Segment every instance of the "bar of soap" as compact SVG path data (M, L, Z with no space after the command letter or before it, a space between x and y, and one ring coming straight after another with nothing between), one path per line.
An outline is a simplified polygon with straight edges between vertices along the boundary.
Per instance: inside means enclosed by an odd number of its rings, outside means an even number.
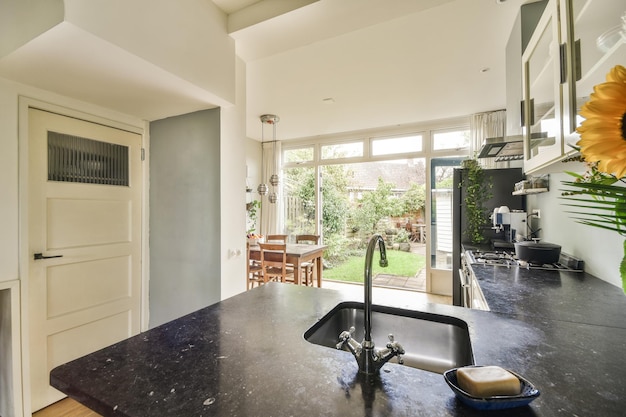
M498 366L482 366L480 367L466 367L458 368L456 374L459 387L468 393L473 396L482 398L500 395L518 395L521 391L521 387L520 380L510 372Z

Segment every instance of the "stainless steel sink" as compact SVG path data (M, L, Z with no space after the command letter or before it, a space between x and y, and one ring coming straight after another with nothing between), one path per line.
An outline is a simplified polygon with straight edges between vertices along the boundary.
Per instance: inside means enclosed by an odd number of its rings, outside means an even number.
M378 347L384 347L388 340L388 334L393 334L398 342L402 344L406 353L402 356L404 365L441 374L449 369L474 364L473 356L467 323L457 318L443 315L372 305L372 339ZM362 340L364 336L364 304L357 302L345 302L339 304L304 333L304 337L308 342L336 349L340 333L354 325L356 330L353 336L355 340ZM395 358L389 362L398 363Z

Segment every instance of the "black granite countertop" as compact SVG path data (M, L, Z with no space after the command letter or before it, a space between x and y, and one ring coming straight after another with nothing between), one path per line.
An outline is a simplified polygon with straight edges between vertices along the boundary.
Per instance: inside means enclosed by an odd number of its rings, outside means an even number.
M626 360L626 298L619 289L585 274L550 272L550 276L511 269L474 269L492 310L488 312L435 304L421 304L414 309L458 317L468 322L476 364L504 366L532 380L542 395L529 406L503 411L480 412L465 406L456 399L441 375L394 364L386 364L378 378L366 380L359 376L355 360L349 353L312 344L303 339L303 333L336 304L351 298L337 291L285 284L272 283L236 296L54 369L51 374L52 385L104 416L389 416L526 416L530 417L567 416L623 416L626 411Z

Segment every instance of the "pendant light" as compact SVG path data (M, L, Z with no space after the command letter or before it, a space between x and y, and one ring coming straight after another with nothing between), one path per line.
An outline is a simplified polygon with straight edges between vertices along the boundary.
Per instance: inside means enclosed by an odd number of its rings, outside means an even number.
M273 126L272 155L272 173L269 180L272 190L268 196L269 203L276 203L277 199L278 199L277 194L274 188L278 186L280 182L279 176L276 173L277 166L276 165L275 151L276 143L276 126L280 119L277 115L266 114L259 117L263 125L264 124L269 124ZM268 193L268 186L264 183L259 185L258 190L259 194L264 195ZM263 134L264 130L262 125L262 156L263 154L263 144L264 136Z
M263 165L264 167L264 133L263 124L262 127L262 136L261 147L262 151L261 166L261 183L257 186L257 191L260 196L264 196L267 195L268 191L268 185L263 182L264 172ZM261 116L261 122L264 123L263 118L263 116Z

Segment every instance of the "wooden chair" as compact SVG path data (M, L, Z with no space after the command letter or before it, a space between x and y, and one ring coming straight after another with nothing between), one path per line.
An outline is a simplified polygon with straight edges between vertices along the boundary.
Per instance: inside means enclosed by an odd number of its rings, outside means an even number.
M264 279L262 275L262 269L260 263L256 261L250 259L250 246L249 242L246 243L247 255L247 271L246 280L247 290L254 287L254 284L260 285L264 283Z
M301 272L303 279L304 284L313 286L314 280L315 262L305 262L301 264ZM320 235L308 235L296 235L295 239L296 243L304 243L316 245L319 244Z
M286 244L274 243L259 243L261 251L261 274L262 272L264 282L275 281L286 282L289 278L294 279L294 272L293 268L289 268L286 262Z
M274 235L266 235L265 243L282 243L286 244L288 235L284 234L276 234Z

